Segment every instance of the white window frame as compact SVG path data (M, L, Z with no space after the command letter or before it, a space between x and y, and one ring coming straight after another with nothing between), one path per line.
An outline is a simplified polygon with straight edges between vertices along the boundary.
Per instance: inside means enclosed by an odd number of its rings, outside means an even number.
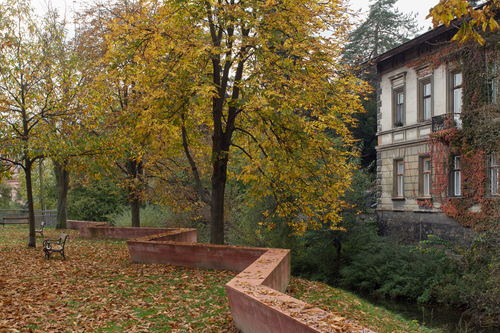
M499 163L497 154L494 151L490 156L490 195L495 196L499 195Z
M428 197L430 197L431 189L431 161L429 157L422 159L422 174L423 192L423 196Z
M461 196L461 156L455 156L454 159L454 166L452 179L453 183L453 196L457 197Z
M452 90L451 97L453 118L458 128L462 127L461 115L463 102L462 99L462 91L463 77L461 72L454 72L451 76Z
M396 176L397 188L396 186L397 191L396 193L397 197L404 197L404 161L397 161L396 164Z
M432 85L430 80L428 81L422 82L422 117L424 121L426 120L430 120L432 116Z
M396 98L395 105L395 122L404 124L404 101L405 97L403 91L395 91Z

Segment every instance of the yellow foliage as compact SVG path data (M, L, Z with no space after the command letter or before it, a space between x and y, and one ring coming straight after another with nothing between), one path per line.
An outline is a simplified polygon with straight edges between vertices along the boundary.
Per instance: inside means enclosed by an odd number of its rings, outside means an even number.
M350 24L342 0L327 0L320 5L314 0L239 2L212 1L168 2L146 0L128 7L118 1L113 12L119 14L106 25L106 53L103 59L102 89L131 87L120 124L116 130L118 141L126 143L151 165L161 163L161 169L151 171L165 180L162 197L173 206L183 200L192 207L200 200L213 207L218 206L215 191L233 177L249 185L253 196L274 195L278 201L278 215L301 217L292 219L295 229L299 232L327 223L334 227L341 218L339 213L346 205L341 198L350 184L354 166L353 159L357 154L348 127L353 121L352 115L362 109L359 96L369 87L354 77L340 60ZM127 142L123 138L127 132L132 139Z
M431 8L427 18L431 18L435 29L441 23L447 26L455 19L470 18L470 20L465 20L461 22L461 26L459 30L452 40L463 44L471 38L475 40L482 45L484 44L484 38L473 29L474 26L480 27L484 31L488 30L494 32L500 29L495 17L495 13L500 3L500 0L493 0L489 1L483 6L475 8L471 6L467 0L441 0L435 7Z

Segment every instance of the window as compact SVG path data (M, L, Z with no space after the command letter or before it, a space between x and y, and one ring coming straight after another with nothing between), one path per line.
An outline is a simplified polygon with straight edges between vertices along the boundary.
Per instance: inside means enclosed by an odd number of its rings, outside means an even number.
M430 83L426 83L423 87L423 112L424 120L427 120L431 118L431 85Z
M489 75L488 82L488 101L486 101L490 104L498 104L499 86L499 78L498 71L499 71L497 62L495 62L490 66L488 66L488 77Z
M461 196L461 157L459 156L455 156L454 159L453 169L451 173L450 186L450 195L453 196Z
M419 120L422 121L430 120L432 117L432 87L431 78L427 78L420 81L419 84Z
M452 108L454 120L458 128L461 128L461 121L460 116L462 109L462 73L452 73Z
M395 92L396 96L396 100L395 105L396 105L395 120L395 126L402 126L404 123L404 95L403 91L397 91L399 92Z
M402 72L388 79L391 81L392 89L392 97L391 95L392 103L392 118L393 126L397 127L405 125L405 99L406 95L405 90L406 72Z
M422 162L423 168L422 167L423 179L423 196L430 196L431 180L431 163L430 158L423 158Z
M402 161L397 161L396 164L396 196L398 197L402 197L404 196L403 187L404 167L404 162Z
M491 192L490 190L491 195L499 195L499 165L498 158L496 153L492 153L490 156L490 184Z

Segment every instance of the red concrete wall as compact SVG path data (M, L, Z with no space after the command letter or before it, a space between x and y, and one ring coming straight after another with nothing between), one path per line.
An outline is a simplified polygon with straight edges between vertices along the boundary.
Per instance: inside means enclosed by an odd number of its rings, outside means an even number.
M251 294L245 293L243 289L236 287L229 286L232 281L226 285L226 289L231 309L231 313L236 327L246 333L274 333L278 332L289 333L295 333L324 332L307 324L307 322L299 320L291 316L290 314L280 310L275 304L283 304L283 307L297 303L302 305L302 308L306 308L307 304L282 294L276 293L273 289L265 287L259 288L259 292L265 292L271 294L266 298L252 296ZM280 303L275 302L280 297ZM248 292L257 293L248 289Z
M208 269L220 269L241 271L247 267L261 256L268 249L258 248L250 248L221 246L206 244L189 244L185 243L181 244L173 242L167 242L145 241L141 239L127 240L130 257L133 262L162 263L169 263L175 265L193 267L198 267Z
M183 231L179 231L179 229L165 228L131 228L127 227L123 228L119 227L99 226L85 226L80 227L80 236L84 237L97 238L112 238L125 239L140 238L146 236L151 236L159 234L172 233L183 233ZM182 236L177 236L177 239L182 239L183 237L188 241L188 235ZM196 234L196 229L187 229L192 231L190 233L191 235L194 231Z
M183 266L241 271L236 277L225 285L235 326L245 333L297 333L328 332L375 333L343 318L314 307L284 294L290 279L291 259L289 250L209 245L211 244L193 244L196 240L196 229L178 229L174 231L170 229L132 228L111 228L87 226L81 228L80 232L92 237L136 238L126 240L132 262L149 263L166 263ZM142 233L148 234L141 238L137 238ZM158 234L151 234L159 231L164 233Z
M141 240L147 240L157 242L168 242L168 241L172 242L191 243L197 243L197 229L174 229L174 231L169 232L157 235L149 236L141 238Z
M105 222L99 222L85 221L67 220L67 227L68 229L77 230L82 226L91 225L96 226L98 225L109 226L109 223Z

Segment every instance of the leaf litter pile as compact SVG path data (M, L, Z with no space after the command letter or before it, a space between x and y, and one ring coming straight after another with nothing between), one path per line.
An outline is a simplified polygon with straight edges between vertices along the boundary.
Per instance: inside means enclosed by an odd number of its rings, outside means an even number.
M59 254L52 254L50 260L44 259L42 244L43 238L37 235L37 245L35 249L27 247L28 229L24 226L9 226L0 229L0 332L219 332L240 332L234 327L224 285L236 276L236 272L180 267L161 264L134 264L130 260L125 240L96 240L79 238L78 231L65 230L70 235L65 250L67 259L63 260ZM343 292L323 284L292 278L288 294L326 310L342 315L378 332L392 331L410 332L414 330L398 320L383 318L375 318L357 307L359 300L340 302L339 297L348 297ZM61 235L59 231L47 229L45 238L56 239Z

